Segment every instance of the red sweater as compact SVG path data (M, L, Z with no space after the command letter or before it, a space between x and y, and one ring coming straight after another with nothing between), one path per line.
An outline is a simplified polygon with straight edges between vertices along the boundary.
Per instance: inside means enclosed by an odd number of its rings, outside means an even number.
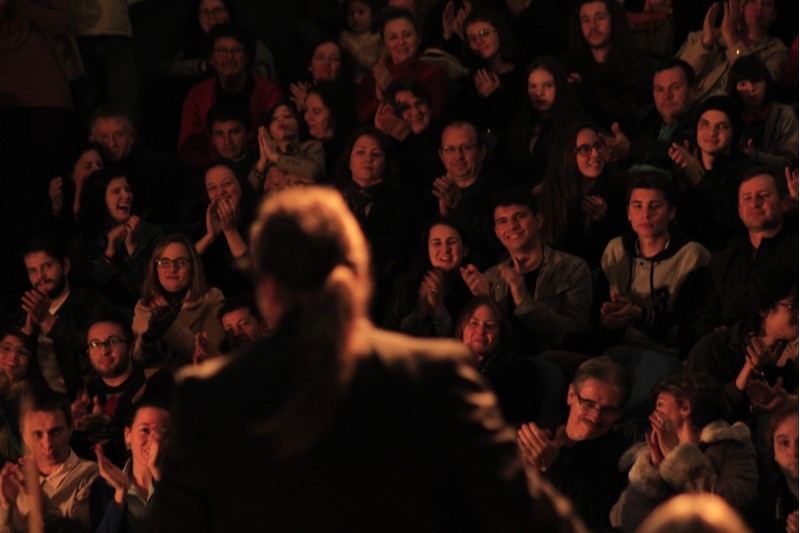
M418 56L402 64L393 64L389 58L383 60L393 80L404 78L412 78L425 84L431 93L431 104L432 118L436 119L442 115L450 92L450 80L445 70L439 67L423 63ZM376 111L379 104L375 89L376 82L371 72L364 77L360 86L357 103L358 117L360 123L367 124L372 123Z
M218 155L206 131L206 115L216 101L216 95L217 81L216 77L212 77L193 86L184 100L181 121L181 125L177 150L180 162L189 167L198 170L202 169L212 162ZM255 85L250 101L250 109L253 127L256 128L264 123L269 110L284 98L276 83L253 74Z

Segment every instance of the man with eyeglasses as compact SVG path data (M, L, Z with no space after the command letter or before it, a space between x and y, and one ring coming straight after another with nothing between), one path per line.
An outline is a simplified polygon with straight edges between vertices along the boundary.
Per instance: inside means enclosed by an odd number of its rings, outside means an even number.
M456 121L446 126L441 135L440 158L446 174L434 180L432 193L438 204L437 216L447 216L456 220L465 228L473 245L473 251L485 251L487 257L497 255L489 252L499 251L492 231L490 199L498 189L500 179L485 168L484 163L488 153L488 147L474 125L466 121Z
M142 368L134 364L131 356L133 336L129 325L113 314L93 318L86 335L85 348L95 375L87 379L87 384L72 404L74 427L73 446L81 456L92 457L92 446L99 442L109 440L104 446L104 453L117 465L124 464L124 424L140 403L167 404L174 382L170 373L164 369Z
M592 530L610 527L609 512L627 483L626 476L619 471L617 465L620 458L630 444L622 432L613 428L622 414L631 390L631 380L623 367L606 356L586 360L577 370L569 387L566 401L569 411L566 423L553 430L542 428L531 422L522 425L518 431L517 443L526 461L539 470L565 495L571 500L585 522Z
M72 286L68 281L71 264L62 242L53 236L42 236L29 242L23 253L24 263L32 287L21 298L22 319L21 330L29 338L34 356L45 380L52 390L69 394L72 398L83 384L82 377L89 365L85 353L85 333L90 315L110 311L110 303L98 292Z
M590 324L590 307L592 299L592 282L588 266L583 259L546 246L540 233L543 221L534 197L528 189L510 189L497 193L494 199L494 232L510 257L483 273L472 263L461 269L462 277L474 295L491 295L505 312L511 326L514 352L523 355L536 355L543 351L560 349L566 335L588 332Z
M253 55L253 39L231 23L214 26L209 35L211 46L209 63L213 68L216 75L193 86L184 100L178 144L178 156L181 163L194 170L201 170L210 164L219 155L206 131L206 116L213 105L220 104L237 106L249 110L253 124L263 124L270 109L284 98L277 84L249 71L248 67ZM257 140L254 135L250 140L251 150L258 152Z

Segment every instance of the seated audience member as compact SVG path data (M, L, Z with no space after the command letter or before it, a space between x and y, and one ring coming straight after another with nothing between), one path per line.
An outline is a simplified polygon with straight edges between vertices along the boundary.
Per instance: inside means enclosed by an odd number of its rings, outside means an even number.
M605 162L606 146L596 127L589 122L579 122L568 126L557 133L550 149L547 168L540 189L540 206L544 222L542 234L550 246L584 259L592 270L597 270L607 242L625 232L624 208L626 175Z
M81 207L78 216L80 231L71 251L72 267L75 282L80 286L95 289L103 293L113 304L130 309L138 298L152 247L161 234L161 229L157 226L142 220L139 215L134 215L134 194L124 174L114 168L107 167L92 174L88 177L80 198Z
M295 111L302 112L306 110L306 99L310 88L321 82L330 81L337 81L350 92L356 92L356 87L351 77L347 62L343 62L343 55L342 46L333 39L323 38L315 43L310 47L311 53L307 55L306 67L289 86L290 95L289 99L295 107Z
M214 74L213 64L208 60L207 43L211 29L220 24L228 24L237 20L234 11L235 3L230 0L194 0L193 4L197 15L197 24L193 24L189 31L185 42L186 46L176 54L174 61L167 70L167 74L171 76L186 76L198 81ZM254 53L249 67L251 72L265 79L277 81L276 71L272 54L260 39L254 39Z
M474 295L491 295L509 318L513 337L512 350L521 355L532 355L541 351L559 349L566 335L588 332L590 323L589 312L592 296L591 276L587 265L582 259L553 249L545 244L540 233L543 222L542 216L530 191L523 189L512 189L499 192L494 199L494 222L495 234L510 257L482 274L473 264L462 267L461 273Z
M523 424L518 431L517 442L525 460L535 468L541 470L546 478L573 503L581 517L592 530L609 528L609 512L625 486L625 477L618 469L618 461L629 445L627 438L614 427L625 408L631 389L630 378L624 368L606 356L587 360L579 366L568 389L566 402L569 407L567 422L553 430L531 422Z
M395 284L383 323L384 327L420 337L447 337L452 335L454 323L464 305L473 296L461 277L459 269L463 266L470 253L470 246L460 225L451 219L443 217L434 220L424 233L423 247L416 259L416 265L412 271L399 277Z
M633 123L623 125L622 130L618 124L612 124L611 135L602 135L607 145L607 155L611 161L629 168L630 172L653 170L658 170L672 175L673 164L668 151L673 142L692 137L693 124L691 124L692 92L695 82L694 72L689 64L679 59L673 59L665 62L656 68L652 81L652 92L653 104L640 109Z
M446 71L440 67L427 64L421 61L419 53L420 35L417 22L411 12L405 9L390 8L384 11L380 25L380 35L388 55L385 59L376 63L362 81L358 91L357 105L358 121L363 124L371 124L380 103L384 101L384 95L392 81L402 78L411 78L422 82L427 86L431 94L431 110L433 119L437 120L443 116L450 92L450 80Z
M783 209L786 192L780 181L764 167L758 166L744 173L739 183L738 194L738 215L746 230L738 235L728 247L712 255L709 265L710 280L703 292L705 297L701 310L701 320L696 329L701 335L721 326L729 327L746 316L748 312L744 298L746 284L749 278L766 267L798 273L798 237L796 216L787 216Z
M86 337L87 350L94 374L72 405L75 433L73 437L73 445L82 457L93 456L92 446L100 442L105 442L105 454L117 465L123 464L124 447L123 426L139 404L156 402L167 406L173 383L172 376L164 369L142 368L134 364L132 359L133 345L133 334L128 325L113 315L95 317L88 329Z
M345 84L338 81L319 82L308 90L304 118L310 137L322 143L325 155L325 167L328 179L334 178L338 161L343 155L344 147L349 136L355 125L355 100L352 93Z
M766 464L759 465L759 492L751 513L748 518L753 527L764 533L780 533L797 531L798 523L798 449L800 445L798 433L798 402L796 397L782 403L771 414L766 433L766 443L769 449L769 458Z
M683 532L704 533L752 533L740 515L723 499L713 494L705 493L693 493L674 496L659 506L647 516L638 529L636 533L674 533Z
M675 194L671 181L663 174L652 172L634 175L628 185L627 196L627 210L631 228L624 235L609 242L601 260L603 279L599 289L604 300L600 309L600 323L605 330L617 333L614 344L623 343L627 349L638 347L674 352L682 337L681 327L690 320L695 288L686 284L694 271L709 264L710 254L702 245L687 238L674 223L675 213ZM607 288L609 293L601 293Z
M161 450L170 430L170 416L168 411L159 404L143 402L135 407L125 422L124 431L125 444L130 450L130 457L121 470L106 455L102 444L98 444L95 449L99 474L107 484L101 489L95 487L94 491L101 493L92 495L92 505L100 509L92 513L93 531L100 533L110 533L138 531L144 530L150 504L155 495L157 484L161 479ZM93 524L99 518L99 523Z
M210 109L206 117L207 133L220 159L228 163L234 170L237 176L242 180L247 177L258 158L258 153L250 150L249 143L254 134L251 120L248 110L235 104L217 104Z
M577 90L579 101L583 109L588 112L601 127L609 129L614 122L628 123L633 120L638 108L646 104L648 100L652 70L644 57L633 48L625 14L619 3L611 0L580 0L575 3L569 26L569 48L563 62L570 81Z
M8 329L0 333L0 412L2 412L3 422L0 426L0 461L16 462L25 452L22 441L19 425L13 422L19 419L20 397L31 388L41 384L42 378L38 370L36 363L31 360L33 356L28 338L17 329Z
M19 423L24 442L30 452L26 459L32 460L35 464L41 489L41 504L45 530L48 524L67 518L76 521L85 531L90 525L89 495L98 472L96 463L79 458L68 445L72 432L72 420L68 398L62 394L53 392L45 387L34 389L22 399ZM2 504L0 508L0 523L4 524L7 531L19 532L28 531L28 518L35 503L32 491L39 487L22 488L21 481L24 476L22 465L7 462L0 473L0 488L2 492Z
M687 370L704 373L723 385L726 399L732 411L732 419L750 421L751 415L771 410L776 402L786 395L786 391L796 391L798 383L798 368L796 356L790 358L789 353L796 353L798 334L798 293L797 270L779 270L772 268L762 268L751 277L746 287L744 300L750 315L730 328L710 333L699 341L692 350L684 365Z
M347 27L339 33L339 43L354 69L353 79L356 83L360 83L376 62L380 60L383 52L380 34L377 30L377 20L381 4L374 0L347 0L346 5L346 17Z
M177 151L179 160L188 167L194 170L199 170L205 167L218 155L206 132L206 117L213 104L236 104L249 110L252 124L262 124L269 110L281 100L282 96L277 84L247 70L252 54L252 40L236 27L229 24L221 24L214 27L208 36L211 46L209 64L214 68L215 76L196 84L189 92L184 101ZM256 143L251 141L254 149Z
M142 297L136 305L132 328L134 335L134 361L141 364L165 367L172 372L185 365L192 363L196 332L206 331L210 353L216 353L224 338L224 333L217 317L224 297L219 289L207 285L202 264L194 246L188 238L176 234L162 238L154 249L143 286Z
M211 285L228 292L237 293L250 289L250 284L243 273L234 267L234 260L243 256L247 250L249 237L249 227L254 217L257 200L256 195L247 181L237 175L229 162L217 161L206 170L204 178L205 190L209 202L206 210L204 222L198 232L203 235L195 242L195 248L202 258L207 279Z
M179 167L173 157L147 148L138 137L129 111L123 108L108 104L98 108L92 115L89 140L102 146L106 166L112 166L127 178L131 187L140 196L136 211L147 221L175 223L179 218L179 213L175 208L175 204L180 198L185 180L184 172Z
M473 261L477 261L481 264L488 264L496 259L498 247L492 232L492 212L491 199L500 186L500 178L486 167L485 163L488 153L487 141L470 122L456 121L446 126L442 132L439 155L446 173L433 181L432 195L423 204L423 216L447 216L458 222L464 229L473 247Z
M487 378L496 394L505 419L512 424L534 421L541 427L555 427L561 416L565 386L561 370L551 363L538 358L518 357L507 346L509 332L507 322L499 306L488 296L477 296L467 302L456 322L455 337L470 348L479 371Z
M220 347L220 353L226 354L247 349L255 343L271 333L269 319L263 319L252 295L248 294L225 298L219 312L219 317L225 336L225 340ZM206 332L200 330L195 337L195 350L193 356L194 365L200 364L217 354L209 353L208 336Z
M434 179L441 171L442 163L438 155L441 128L440 124L432 119L430 90L421 82L410 78L402 78L392 82L385 94L385 101L379 107L375 116L375 127L392 138L399 166L399 174L421 198L431 189Z
M412 240L418 234L407 208L411 202L408 191L396 175L396 169L389 147L388 137L374 128L364 127L352 133L344 150L337 185L350 209L358 221L369 243L373 259L372 265L375 284L372 310L375 316L383 316L395 277L406 268Z
M524 100L526 92L523 66L518 63L519 57L516 42L508 24L499 12L489 8L480 7L471 11L464 22L464 36L470 52L472 67L469 78L461 82L453 107L454 117L469 121L499 144L505 144L509 124Z
M586 117L568 87L566 75L562 66L556 59L548 56L539 56L527 67L527 90L528 98L509 127L509 133L506 143L507 164L514 179L520 185L532 188L540 183L550 157L550 152L556 133L568 125Z
M304 176L313 182L322 181L326 173L325 158L325 151L321 142L315 139L300 140L306 136L301 130L302 121L298 112L286 101L282 101L270 110L267 116L265 125L258 128L259 153L256 163L250 170L248 180L259 196L265 188L271 188L271 183L285 178L287 174Z
M726 90L725 81L732 64L740 57L754 55L763 61L767 67L773 80L778 82L788 59L788 50L781 40L768 34L769 29L777 15L776 2L772 0L754 1L735 1L722 4L713 2L709 7L704 18L702 30L690 33L676 55L694 68L698 83L695 95L697 101L701 102L712 96L725 94ZM722 20L718 28L715 23L722 10Z
M776 84L763 62L758 57L750 55L740 58L733 64L728 75L727 87L728 95L741 106L743 127L742 137L738 139L746 156L759 163L767 166L774 175L781 175L786 167L793 167L797 165L798 153L798 121L793 109L776 101Z
M696 128L697 151L689 152L689 144L686 140L682 146L674 142L668 152L675 165L679 193L678 220L688 234L713 252L725 247L740 229L739 221L736 216L736 190L738 186L738 179L746 169L744 164L746 160L739 150L738 145L741 129L740 112L727 96L715 96L703 102L698 109Z
M36 225L36 231L40 233L57 234L66 242L71 242L75 237L78 231L77 224L78 213L80 209L80 195L87 178L95 171L105 167L105 161L102 154L104 150L99 143L88 143L79 149L73 166L67 179L61 176L51 179L48 189L49 202L46 211Z
M67 256L63 242L54 237L43 236L28 243L24 250L23 257L31 288L23 294L21 304L25 319L20 330L26 337L30 352L37 357L29 363L39 369L48 386L55 391L66 393L73 397L83 384L82 378L88 371L88 362L85 350L85 334L91 315L110 311L110 303L98 292L73 286L68 278L72 264Z
M738 512L743 513L756 497L758 485L758 474L753 446L748 427L739 421L732 426L725 422L725 404L721 388L707 375L688 372L667 376L656 388L656 406L650 418L652 431L646 434L646 443L637 444L626 453L621 462L622 467L630 468L628 485L611 511L611 525L631 533L655 507L675 495L690 492L707 492L719 495Z

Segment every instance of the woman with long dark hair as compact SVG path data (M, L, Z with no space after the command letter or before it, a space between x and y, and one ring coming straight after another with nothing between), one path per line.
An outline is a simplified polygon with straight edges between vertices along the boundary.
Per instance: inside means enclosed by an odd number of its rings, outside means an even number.
M572 530L554 507L547 489L533 472L530 483L539 489L531 501L512 434L497 415L496 399L486 391L464 348L451 340L419 340L376 330L366 317L370 291L367 243L354 218L336 190L319 188L285 190L266 199L251 234L251 256L259 307L278 326L271 337L236 357L221 361L216 368L202 367L183 382L175 412L176 419L150 523L156 531L325 530L380 530L388 527L406 532L429 528ZM215 420L215 431L208 431L207 420Z

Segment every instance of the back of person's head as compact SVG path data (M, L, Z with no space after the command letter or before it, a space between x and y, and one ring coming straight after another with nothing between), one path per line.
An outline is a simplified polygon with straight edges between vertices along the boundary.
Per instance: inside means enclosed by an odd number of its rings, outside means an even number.
M530 189L522 187L513 187L500 190L492 197L491 203L493 211L500 207L507 207L513 205L518 205L527 207L534 216L539 213L538 199L533 194Z
M776 308L781 300L792 297L796 300L798 295L798 270L775 265L766 265L752 273L745 286L744 296L747 315L745 322L745 329L758 335L764 333L764 321L768 314ZM797 313L796 309L792 312Z
M632 385L630 375L624 367L607 356L602 356L589 359L580 365L573 376L572 386L579 391L584 382L590 379L612 386L620 393L620 405L624 406L627 402L630 396Z
M674 496L656 508L641 524L636 530L636 533L751 533L751 530L737 512L722 497L709 493L693 493Z
M676 68L680 69L682 72L687 86L690 90L695 86L696 80L696 76L693 68L684 60L676 58L670 58L658 64L654 70L654 76L662 72Z
M225 103L218 103L212 106L206 116L206 129L208 134L211 135L215 124L225 122L237 122L242 124L247 132L252 129L252 118L248 109L242 106L227 102Z
M295 348L294 356L297 366L297 381L291 396L281 411L262 425L261 431L272 436L273 451L281 457L303 452L330 428L346 385L346 368L351 359L347 355L357 334L358 324L365 321L370 291L369 258L366 241L358 223L337 191L331 188L309 187L301 189L288 189L270 196L261 206L259 214L251 229L250 250L251 266L255 277L256 293L263 316L276 319L279 330L286 331Z
M726 89L729 96L741 105L743 103L737 89L738 82L747 81L752 83L765 82L765 96L763 106L773 101L776 89L775 83L768 69L762 60L756 55L746 55L736 60L731 67L728 73L727 84Z
M657 386L654 392L655 396L661 393L671 394L679 404L689 404L691 425L696 429L700 430L712 422L725 418L728 413L723 390L720 384L707 374L695 372L684 372L666 376Z
M626 189L626 203L630 203L632 192L636 189L640 189L655 190L661 192L666 202L670 208L675 206L676 198L676 194L674 186L671 179L662 173L657 171L648 171L646 172L640 172L632 174L628 182Z

